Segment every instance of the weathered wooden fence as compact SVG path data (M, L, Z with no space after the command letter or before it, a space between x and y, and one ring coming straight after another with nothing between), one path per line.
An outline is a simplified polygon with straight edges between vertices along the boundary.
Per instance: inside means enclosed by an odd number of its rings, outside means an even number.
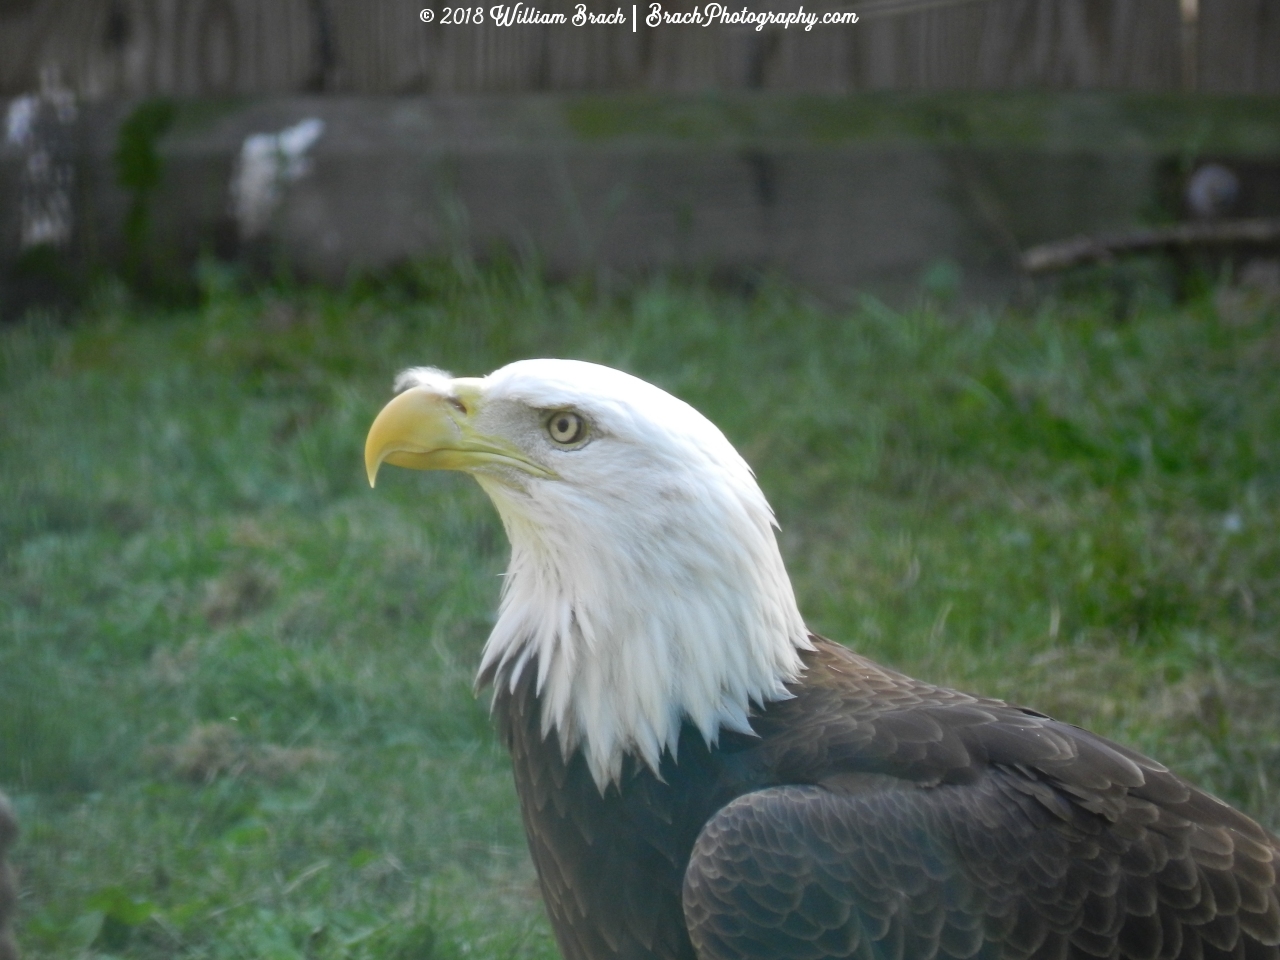
M1272 0L1231 0L1224 2L1201 1L1198 29L1200 40L1200 52L1198 60L1198 81L1203 89L1230 93L1280 93L1280 4Z
M53 70L65 86L85 97L258 95L303 92L388 93L757 89L835 93L874 89L1118 89L1280 93L1280 1L1272 0L811 0L804 2L809 11L853 10L861 16L855 25L755 30L750 27L645 26L649 0L638 0L638 23L632 32L630 0L586 0L593 13L623 9L626 24L605 26L537 25L496 26L487 14L484 24L444 25L441 0L0 0L0 95L28 92ZM531 0L542 13L572 13L577 0ZM797 9L802 0L745 0L750 9ZM667 10L690 9L703 0L665 2ZM426 4L435 15L429 24L418 15Z

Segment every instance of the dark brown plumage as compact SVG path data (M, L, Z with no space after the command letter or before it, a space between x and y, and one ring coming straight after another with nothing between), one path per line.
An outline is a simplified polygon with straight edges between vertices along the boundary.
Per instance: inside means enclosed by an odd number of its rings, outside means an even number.
M4 794L0 792L0 960L17 960L18 952L13 936L12 925L17 902L17 887L16 878L6 859L10 848L17 837L18 831L17 822L10 805Z
M1280 841L1251 820L1131 750L1030 710L939 688L886 669L817 637L792 699L771 703L752 720L758 738L725 732L714 749L686 724L676 756L664 754L660 777L629 757L619 782L600 794L579 751L563 758L555 735L542 736L534 669L525 669L512 691L505 671L496 680L495 714L512 758L529 843L556 936L567 960L670 958L712 960L817 960L828 957L923 958L1280 958Z

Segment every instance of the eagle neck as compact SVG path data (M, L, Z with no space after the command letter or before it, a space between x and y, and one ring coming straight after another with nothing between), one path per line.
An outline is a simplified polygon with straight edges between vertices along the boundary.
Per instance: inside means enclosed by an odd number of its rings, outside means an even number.
M722 730L751 734L750 716L760 705L789 697L786 685L802 671L799 651L811 646L777 547L767 503L738 505L725 516L684 525L675 539L668 524L685 518L664 516L661 505L643 515L650 529L636 531L614 521L636 515L602 510L593 523L557 527L532 504L483 483L498 508L512 546L499 615L482 657L480 682L498 676L511 691L529 669L535 671L543 737L554 733L565 756L580 748L600 792L619 779L628 754L658 773L664 753L677 754L682 725L692 723L708 746L716 744ZM678 544L667 550L638 549L635 544ZM582 529L592 530L593 536L574 536Z

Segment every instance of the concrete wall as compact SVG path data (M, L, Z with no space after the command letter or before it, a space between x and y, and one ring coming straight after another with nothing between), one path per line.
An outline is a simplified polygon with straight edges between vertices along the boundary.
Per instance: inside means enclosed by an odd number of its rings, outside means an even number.
M176 124L158 143L164 173L151 201L150 256L181 266L203 249L229 256L283 258L305 275L332 281L414 257L462 253L482 257L499 247L537 260L553 274L604 269L630 274L674 267L726 272L777 271L826 294L913 282L928 263L944 257L959 263L975 292L1002 290L1015 280L1015 254L1032 244L1073 235L1127 227L1169 213L1169 177L1202 153L1254 159L1280 157L1280 109L1256 98L1179 101L1094 94L953 96L661 98L483 97L417 98L285 97L241 104L198 102L181 106ZM75 248L97 259L119 262L129 194L117 185L111 157L128 103L82 108L78 119ZM257 236L235 214L230 183L242 173L247 137L291 128L312 118L324 129L301 154L293 175L279 171L277 205L263 215ZM11 148L0 184L0 259L14 259L19 241L18 156Z

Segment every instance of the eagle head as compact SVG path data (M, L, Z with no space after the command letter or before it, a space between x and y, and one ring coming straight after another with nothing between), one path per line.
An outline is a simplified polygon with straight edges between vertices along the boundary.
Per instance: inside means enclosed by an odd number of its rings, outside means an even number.
M456 378L434 368L407 369L396 381L397 396L379 413L368 434L364 456L371 485L383 463L425 470L459 470L471 474L495 503L512 547L499 614L482 656L480 676L500 678L495 697L512 688L525 669L536 669L544 735L555 729L565 755L581 747L599 789L618 779L624 756L632 752L657 772L664 750L674 754L682 725L690 721L712 745L722 728L749 733L752 705L789 697L784 684L798 676L808 636L776 543L774 516L749 467L717 427L688 404L643 380L617 370L581 361L546 359L515 362L483 378Z

